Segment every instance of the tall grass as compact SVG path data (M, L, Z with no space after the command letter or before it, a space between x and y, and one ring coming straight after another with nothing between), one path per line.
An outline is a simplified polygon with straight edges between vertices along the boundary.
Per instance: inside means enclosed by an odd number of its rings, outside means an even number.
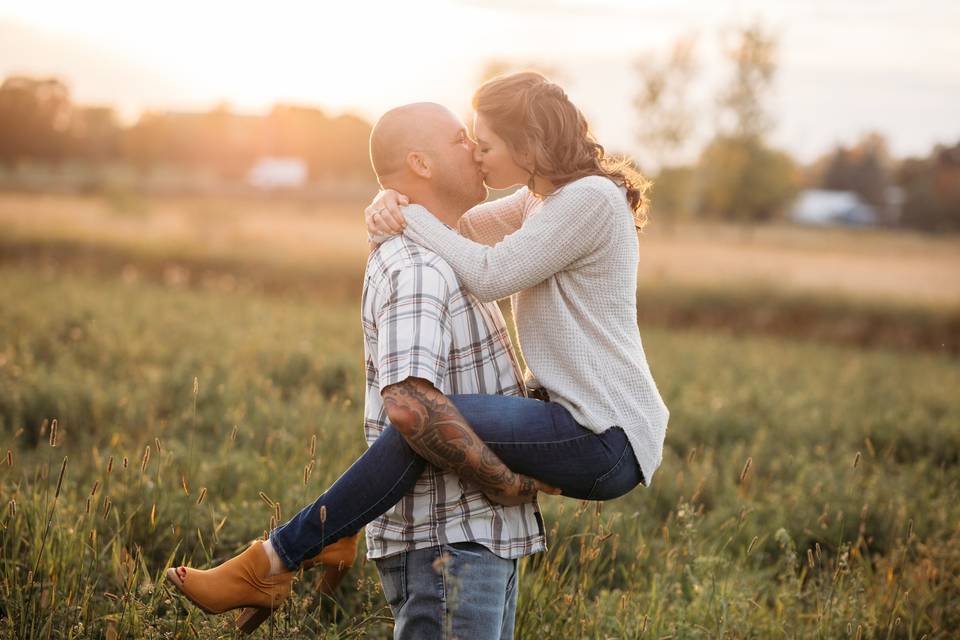
M15 638L146 637L232 637L228 616L208 617L184 603L161 579L164 568L182 563L200 567L219 563L315 498L362 449L363 368L357 306L328 300L168 288L154 284L0 268L0 431L5 439L0 462L0 636ZM520 638L806 637L947 638L960 626L960 558L958 489L960 452L960 363L942 355L823 346L783 340L643 329L645 349L672 413L664 461L651 486L604 505L552 498L543 499L551 551L523 562L517 633ZM391 624L372 564L359 562L336 601L318 597L311 572L300 577L293 597L259 634L264 637L388 638Z

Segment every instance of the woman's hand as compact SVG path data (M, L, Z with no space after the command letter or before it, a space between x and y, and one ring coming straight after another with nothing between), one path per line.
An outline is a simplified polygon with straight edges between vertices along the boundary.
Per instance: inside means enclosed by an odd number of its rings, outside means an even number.
M391 189L387 189L379 192L372 202L365 210L365 219L368 235L372 237L381 236L390 236L402 233L406 225L404 217L399 208L410 203L407 197Z

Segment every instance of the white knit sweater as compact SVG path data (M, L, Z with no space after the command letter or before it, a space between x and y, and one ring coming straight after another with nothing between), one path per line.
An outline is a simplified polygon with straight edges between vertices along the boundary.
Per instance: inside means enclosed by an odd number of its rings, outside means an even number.
M507 197L472 208L459 223L462 236L416 204L404 208L408 237L440 255L450 264L462 284L481 301L492 301L511 295L520 344L528 369L528 385L545 387L552 400L564 406L580 424L599 434L614 425L624 429L648 486L660 463L669 412L662 400L647 363L638 330L636 306L638 240L631 211L622 188L601 175L577 179L541 201L524 188Z

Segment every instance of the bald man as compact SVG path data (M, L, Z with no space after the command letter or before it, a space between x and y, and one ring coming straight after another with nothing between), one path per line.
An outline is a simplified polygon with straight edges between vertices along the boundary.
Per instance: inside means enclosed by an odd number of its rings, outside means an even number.
M475 640L512 638L517 588L517 559L545 549L543 526L535 499L538 490L555 490L510 469L478 438L446 393L522 395L522 380L503 317L495 303L480 303L461 287L449 265L437 255L400 234L387 240L368 257L362 303L366 381L364 430L369 449L317 500L272 532L263 547L271 563L271 574L295 570L330 544L356 533L366 522L368 558L376 561L387 600L395 615L395 638L425 640L454 637ZM378 121L370 137L371 159L382 186L398 190L451 227L487 194L464 123L447 109L431 102L393 108Z
M376 561L387 600L395 616L395 639L459 638L477 640L512 638L517 589L517 558L545 549L542 521L535 500L508 507L489 501L486 494L519 495L529 492L529 479L513 473L475 436L445 393L523 394L504 320L496 303L482 304L462 289L449 265L437 255L398 234L371 253L366 270L362 308L367 376L364 431L371 446L391 423L414 450L429 462L415 487L394 508L367 526L368 558ZM388 111L374 126L370 143L371 160L381 185L407 195L411 203L421 205L454 229L462 215L487 196L472 142L463 123L449 110L433 103L417 103Z
M295 569L326 546L366 525L368 558L376 561L385 596L395 616L395 639L425 640L455 637L474 640L499 640L513 637L517 584L517 558L545 549L543 526L535 499L540 482L510 470L473 432L446 393L522 395L522 381L502 315L495 303L481 303L463 290L446 261L400 234L387 240L368 257L363 293L362 314L367 379L364 428L369 450L312 504L272 532L265 548L273 573ZM385 113L371 132L371 160L381 185L400 192L454 228L463 214L487 196L473 145L462 122L444 106L418 102Z
M490 501L485 494L523 494L525 479L509 470L475 435L445 394L454 392L522 395L512 349L501 312L495 303L480 304L461 287L449 265L440 257L399 234L384 243L369 256L363 294L364 349L367 363L366 435L371 444L391 422L412 448L429 462L415 488L392 509L367 526L367 557L376 561L386 598L395 616L395 639L466 638L479 640L512 638L517 594L517 558L544 550L543 524L535 500L508 507ZM376 123L370 138L370 158L381 185L407 195L411 203L420 204L453 229L463 214L487 196L467 128L451 111L437 104L419 103L392 109Z

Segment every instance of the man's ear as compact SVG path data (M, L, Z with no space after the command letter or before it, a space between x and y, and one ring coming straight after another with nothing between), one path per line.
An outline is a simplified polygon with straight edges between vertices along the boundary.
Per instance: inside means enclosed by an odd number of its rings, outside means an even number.
M431 178L431 164L429 156L422 152L418 151L410 151L407 155L405 160L409 168L414 174L423 178Z

